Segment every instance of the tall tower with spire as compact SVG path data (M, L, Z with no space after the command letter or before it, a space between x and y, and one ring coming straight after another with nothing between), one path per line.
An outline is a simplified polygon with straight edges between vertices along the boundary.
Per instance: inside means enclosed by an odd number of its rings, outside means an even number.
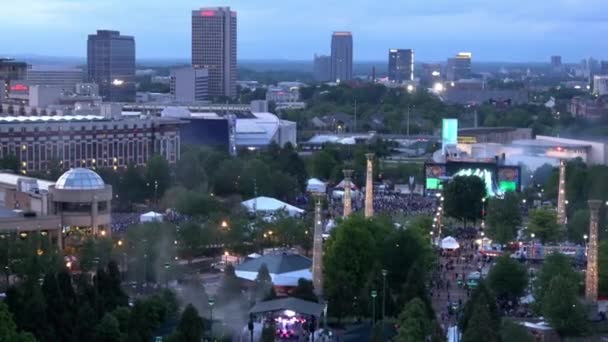
M587 264L585 284L585 298L590 302L594 303L597 301L598 289L598 230L599 210L602 202L599 200L589 200L588 202L590 210L589 233L589 238L587 256Z
M343 206L344 204L343 213L343 217L348 217L352 212L351 189L351 179L353 171L354 170L347 169L343 170L344 176L344 185Z
M314 222L313 245L313 263L312 272L314 289L317 296L322 296L323 292L323 240L322 233L323 235L322 212L321 202L322 194L315 194L315 209Z
M365 209L364 213L366 218L372 217L374 215L373 200L373 163L374 153L366 153L367 163L366 179L365 202Z
M566 164L564 160L560 160L559 173L558 196L557 210L558 223L563 226L567 223L566 208L566 184L565 180L566 176Z

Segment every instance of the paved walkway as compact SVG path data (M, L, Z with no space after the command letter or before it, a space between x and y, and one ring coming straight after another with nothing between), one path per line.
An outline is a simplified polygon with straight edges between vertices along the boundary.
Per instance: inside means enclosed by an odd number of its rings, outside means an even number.
M431 293L432 304L438 320L444 330L458 322L457 310L449 310L450 306L454 308L463 308L470 296L472 290L467 288L465 284L467 275L478 270L482 266L479 261L480 257L476 255L476 249L473 240L459 240L461 248L457 252L451 253L441 253L438 267L433 278ZM458 279L462 280L462 286L458 286Z

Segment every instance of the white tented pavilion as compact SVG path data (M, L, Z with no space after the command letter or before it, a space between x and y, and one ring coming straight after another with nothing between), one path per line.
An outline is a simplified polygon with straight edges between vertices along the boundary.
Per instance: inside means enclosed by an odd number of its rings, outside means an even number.
M458 242L454 237L449 236L441 240L441 246L439 246L443 249L451 250L455 250L459 248L460 246Z
M261 196L242 202L242 205L246 207L249 212L257 212L261 213L265 215L271 215L279 211L283 210L291 216L295 216L303 214L305 211L289 204L273 198Z
M141 223L152 222L162 222L163 220L163 215L159 213L153 212L155 211L151 211L140 215L140 221Z
M307 181L307 192L311 192L324 193L326 192L326 184L322 181L316 178L312 178Z

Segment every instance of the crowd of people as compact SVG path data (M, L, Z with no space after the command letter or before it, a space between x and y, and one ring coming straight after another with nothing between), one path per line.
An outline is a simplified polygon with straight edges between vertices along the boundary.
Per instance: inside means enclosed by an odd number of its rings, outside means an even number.
M438 200L434 197L424 196L420 194L407 193L403 193L396 191L390 191L384 190L374 192L373 199L373 203L374 211L380 213L389 213L393 214L404 213L413 215L418 214L433 214ZM329 212L332 217L342 216L343 212L343 201L342 197L337 197L329 196ZM352 212L362 211L365 206L365 197L363 192L352 192L351 196L352 202Z
M122 233L126 232L127 228L128 227L135 224L138 224L140 220L140 214L136 213L122 213L112 212L112 221L111 226L112 232L118 232Z

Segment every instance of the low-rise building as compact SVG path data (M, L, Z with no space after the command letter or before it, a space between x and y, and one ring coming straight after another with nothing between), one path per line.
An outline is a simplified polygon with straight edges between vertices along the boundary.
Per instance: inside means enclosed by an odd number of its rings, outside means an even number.
M80 244L87 235L98 235L105 236L111 234L111 215L112 185L106 185L99 175L90 169L76 168L66 172L55 182L51 182L24 176L0 172L0 234L3 238L16 239L25 239L30 238L32 234L38 234L44 237L48 237L49 243L57 245L60 250L65 246Z
M178 161L180 150L179 120L156 118L141 119L137 118L129 119L106 117L99 115L76 115L62 116L0 116L0 158L14 155L18 158L22 173L46 171L51 161L58 161L63 169L79 167L98 168L124 168L131 164L144 166L153 155L158 154L164 157L171 164Z
M608 95L608 75L594 75L593 78L593 93L600 96Z
M608 115L608 101L606 101L605 97L594 98L590 98L580 97L577 96L572 98L569 104L568 109L571 114L576 117L591 119L599 119Z

